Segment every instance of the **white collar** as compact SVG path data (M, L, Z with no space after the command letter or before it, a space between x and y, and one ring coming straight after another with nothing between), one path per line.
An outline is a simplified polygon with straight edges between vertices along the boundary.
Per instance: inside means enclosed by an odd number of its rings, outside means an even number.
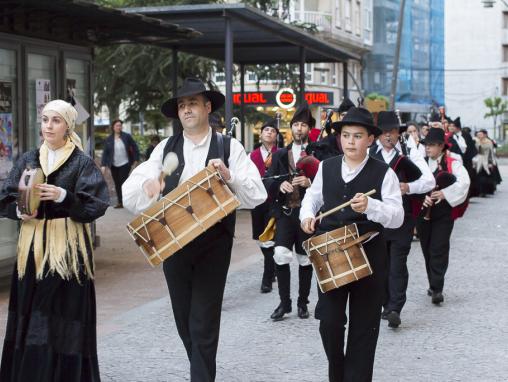
M345 168L349 173L353 173L362 169L368 160L369 159L369 155L367 153L364 159L356 168L352 169L349 166L345 160L345 156L343 156L342 163L345 167Z
M376 152L377 153L378 153L382 150L389 154L392 153L393 150L400 152L402 151L402 148L400 144L400 141L397 141L397 142L393 149L389 151L386 151L381 143L378 138L378 140L376 142L378 146Z
M209 125L207 135L199 142L196 144L187 136L186 135L185 130L183 133L184 140L186 141L194 147L205 146L208 144L211 139L212 130L210 126Z

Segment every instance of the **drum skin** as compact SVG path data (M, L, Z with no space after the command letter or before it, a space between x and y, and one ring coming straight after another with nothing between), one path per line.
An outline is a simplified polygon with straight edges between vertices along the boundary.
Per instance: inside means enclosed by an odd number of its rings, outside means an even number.
M37 168L33 169L27 168L23 172L20 178L18 189L19 192L17 201L18 209L22 215L32 215L39 206L40 204L40 197L35 187L36 185L45 183L44 173L41 168Z

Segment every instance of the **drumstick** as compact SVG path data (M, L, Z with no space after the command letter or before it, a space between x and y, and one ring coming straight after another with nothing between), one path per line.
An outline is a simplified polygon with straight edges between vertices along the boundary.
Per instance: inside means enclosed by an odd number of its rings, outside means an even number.
M346 207L352 204L352 200L349 201L331 209L317 216L316 220L317 220L321 221L324 217L328 216L340 210L341 209ZM369 196L375 193L376 191L377 190L373 189L369 191L363 194L363 195L368 197Z

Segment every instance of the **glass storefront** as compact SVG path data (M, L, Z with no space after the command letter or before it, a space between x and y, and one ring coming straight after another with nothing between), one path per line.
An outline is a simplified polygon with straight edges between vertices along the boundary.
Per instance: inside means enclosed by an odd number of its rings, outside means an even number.
M14 160L18 155L18 122L17 113L18 87L17 64L17 51L9 49L0 49L0 188L13 165ZM7 261L12 262L12 254L16 252L17 238L17 222L6 218L0 218L0 265ZM11 271L7 263L5 269ZM2 271L0 268L0 276Z

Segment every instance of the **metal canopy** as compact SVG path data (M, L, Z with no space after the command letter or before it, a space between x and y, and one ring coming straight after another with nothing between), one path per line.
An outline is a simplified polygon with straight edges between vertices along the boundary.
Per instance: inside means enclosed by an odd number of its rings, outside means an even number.
M360 59L359 55L348 50L323 40L301 29L283 22L273 17L267 15L255 8L242 4L204 4L197 5L126 8L123 11L143 14L152 17L178 24L184 27L192 27L203 34L199 37L181 44L168 44L169 47L173 47L181 51L222 61L225 57L225 43L226 27L225 18L230 19L234 51L233 62L242 64L301 63L301 48L305 48L305 62L333 62L344 61L348 59Z
M168 22L143 15L100 6L83 0L53 0L49 1L31 0L1 0L0 5L0 31L14 31L20 34L58 41L91 45L101 45L125 43L145 43L157 45L171 44L201 35L193 29L182 27Z

